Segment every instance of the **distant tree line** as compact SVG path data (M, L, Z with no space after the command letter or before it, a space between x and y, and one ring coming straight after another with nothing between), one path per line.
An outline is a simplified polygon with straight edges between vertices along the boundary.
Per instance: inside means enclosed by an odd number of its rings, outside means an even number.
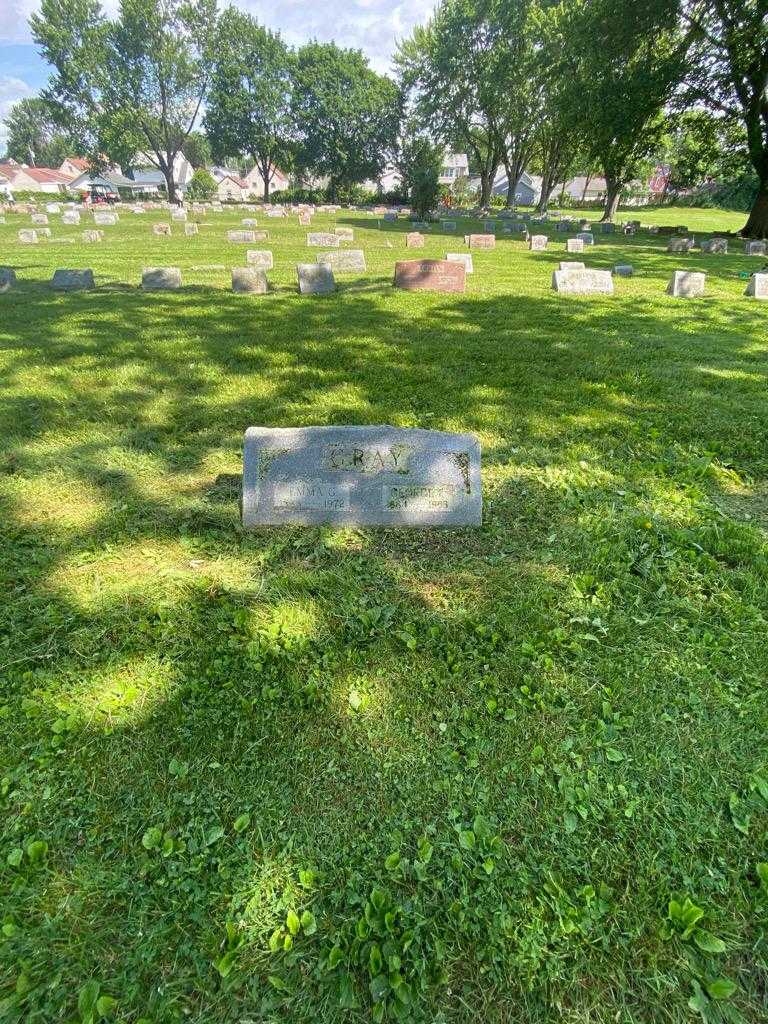
M710 173L753 181L753 199L745 234L768 236L768 0L440 0L430 20L400 43L396 57L397 81L373 72L361 52L313 41L295 50L248 14L228 7L220 13L215 0L123 0L118 16L107 18L97 0L45 0L30 21L34 37L54 73L42 97L19 102L9 116L9 155L25 162L54 162L69 149L88 154L94 166L105 160L128 166L143 152L165 176L170 199L174 197L173 163L181 151L194 166L229 159L259 167L266 200L277 169L290 173L298 186L323 178L333 198L368 179L378 180L388 164L398 167L418 205L436 193L442 147L467 152L480 184L479 203L488 206L499 167L505 169L510 206L523 171L539 173L543 180L539 206L543 210L554 187L574 173L590 169L606 178L603 220L614 218L622 194L658 160L670 166L668 193L698 184Z

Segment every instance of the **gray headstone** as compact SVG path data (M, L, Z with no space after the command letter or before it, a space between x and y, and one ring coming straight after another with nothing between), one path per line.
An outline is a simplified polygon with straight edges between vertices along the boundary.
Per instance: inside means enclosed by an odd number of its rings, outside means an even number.
M187 218L187 214L186 210L182 209L173 209L171 212L171 218L173 221L186 222Z
M616 225L610 222L600 223L599 227L602 234L614 234L616 229Z
M172 227L170 223L155 223L152 227L154 236L172 236Z
M451 262L461 263L464 265L466 274L473 274L473 259L471 253L446 253L446 261Z
M590 231L582 231L577 234L577 239L581 239L585 245L594 245L594 234Z
M95 225L104 226L113 226L117 224L118 220L118 214L110 212L94 211L93 217Z
M547 247L548 239L547 235L537 235L539 234L530 236L529 243L529 247L531 251L545 251Z
M327 294L335 291L335 282L332 269L328 265L321 263L302 263L297 265L297 273L300 294Z
M753 274L749 281L747 288L744 294L747 296L762 300L768 300L768 272Z
M336 227L334 232L340 241L354 241L354 230L350 227Z
M50 287L55 290L62 291L70 291L90 289L94 287L94 278L93 271L89 269L82 270L78 269L56 269L50 282Z
M62 225L80 225L80 214L76 211L65 211L62 216Z
M766 242L761 240L748 240L745 244L745 255L751 255L766 256Z
M9 267L0 267L0 294L9 291L17 282L15 271Z
M48 225L49 221L47 215L43 214L31 214L31 224L38 226L43 226Z
M199 227L197 223L185 223L184 228L185 232L185 236L190 237L195 236L199 234Z
M252 266L246 267L236 267L232 268L232 292L254 294L266 294L268 290L268 284L265 270Z
M366 271L366 262L363 250L356 250L350 249L317 254L316 262L329 266L335 273L356 272L360 273Z
M257 240L255 231L251 230L229 230L226 237L229 242L242 243L254 242Z
M667 248L667 252L688 252L692 250L694 245L694 239L692 238L671 237L668 242Z
M724 238L714 237L710 239L702 241L700 246L702 253L717 254L727 254L728 250L728 240Z
M267 250L246 250L246 261L249 266L264 270L268 270L273 268L273 255L271 251Z
M61 209L61 204L57 203L48 203L45 208L47 213L54 214L60 213Z
M38 241L38 234L36 230L32 229L22 229L18 231L18 242L24 244L36 244Z
M141 287L145 290L175 290L181 287L182 282L180 269L176 267L164 267L156 268L144 267L142 275Z
M634 272L633 270L633 266L628 264L616 264L613 269L613 273L615 276L626 277L632 277Z
M390 212L385 212L383 215L383 220L387 222L393 222L397 220L397 214Z
M252 218L245 218L241 220L241 225L245 228L253 228L257 227L258 223L256 219Z
M445 230L457 230L457 221L453 220L442 220L441 223L441 227Z
M566 251L570 253L575 252L584 252L584 241L579 238L572 238L567 240L566 247Z
M676 297L686 297L693 298L702 297L704 293L706 274L701 272L679 270L674 272L666 291L667 294Z
M287 524L312 524L410 526L476 526L481 524L482 502L479 443L472 435L385 426L357 427L249 428L245 434L243 488L243 523L245 527Z
M101 242L103 238L103 231L96 229L88 229L83 231L82 236L83 243L92 243Z
M340 242L339 238L335 233L329 232L310 232L306 234L307 246L316 247L339 247Z
M553 273L552 282L553 289L560 293L584 295L589 294L613 295L613 280L610 271L588 269L569 270L558 270Z

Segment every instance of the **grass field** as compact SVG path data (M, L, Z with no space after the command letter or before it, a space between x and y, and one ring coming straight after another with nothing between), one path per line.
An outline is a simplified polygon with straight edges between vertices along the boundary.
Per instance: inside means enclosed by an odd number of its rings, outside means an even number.
M434 233L419 253L404 250L405 225L380 225L355 213L316 218L312 229L353 224L369 273L340 277L338 294L314 299L296 295L294 263L314 257L296 223L257 218L271 233L274 291L263 298L231 294L227 271L192 272L191 265L243 264L246 246L226 243L223 232L248 214L209 215L197 238L154 238L149 224L166 216L125 214L103 244L85 245L51 216L54 241L23 247L15 234L30 218L10 215L0 229L0 263L15 267L20 284L0 298L0 918L0 1021L258 1024L411 1020L433 1024L641 1024L694 1021L760 1024L768 1019L768 362L768 304L744 298L739 272L763 265L734 242L730 256L667 255L659 237L605 238L584 256L591 267L631 261L637 276L617 280L614 298L556 296L550 274L565 252L561 235L541 254L507 238L475 257L465 296L394 291L393 260L462 250L461 238ZM268 529L244 535L239 526L238 484L245 427L347 423L414 426L475 432L483 445L484 525L475 531ZM707 270L707 299L678 301L663 294L673 268ZM659 220L714 230L740 227L744 214L666 209ZM57 295L45 283L56 266L93 267L97 291ZM186 286L177 293L141 293L141 265L180 265Z

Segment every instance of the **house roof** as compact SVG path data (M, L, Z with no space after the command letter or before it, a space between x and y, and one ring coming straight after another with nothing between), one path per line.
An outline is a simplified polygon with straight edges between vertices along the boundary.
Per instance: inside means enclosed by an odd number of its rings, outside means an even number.
M234 175L230 174L226 174L219 180L219 184L226 180L230 180L234 182L239 188L243 189L247 189L249 186L247 182L240 178Z
M82 172L83 171L87 171L89 167L89 163L87 159L79 157L71 157L66 157L62 164L68 163L75 167Z
M36 167L22 167L15 170L20 171L39 183L45 183L66 184L70 181L69 177L62 174L58 171L50 168Z
M572 178L566 185L567 191L584 191L586 185L588 191L594 191L603 192L607 190L607 184L605 178L597 176L593 176L588 179L583 175Z

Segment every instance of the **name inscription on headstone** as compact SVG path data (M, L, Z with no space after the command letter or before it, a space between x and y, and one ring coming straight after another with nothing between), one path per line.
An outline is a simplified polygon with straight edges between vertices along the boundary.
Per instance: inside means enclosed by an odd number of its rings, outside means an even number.
M249 428L245 436L243 490L243 526L328 523L340 525L468 526L481 524L480 445L472 435L385 426L361 427Z

